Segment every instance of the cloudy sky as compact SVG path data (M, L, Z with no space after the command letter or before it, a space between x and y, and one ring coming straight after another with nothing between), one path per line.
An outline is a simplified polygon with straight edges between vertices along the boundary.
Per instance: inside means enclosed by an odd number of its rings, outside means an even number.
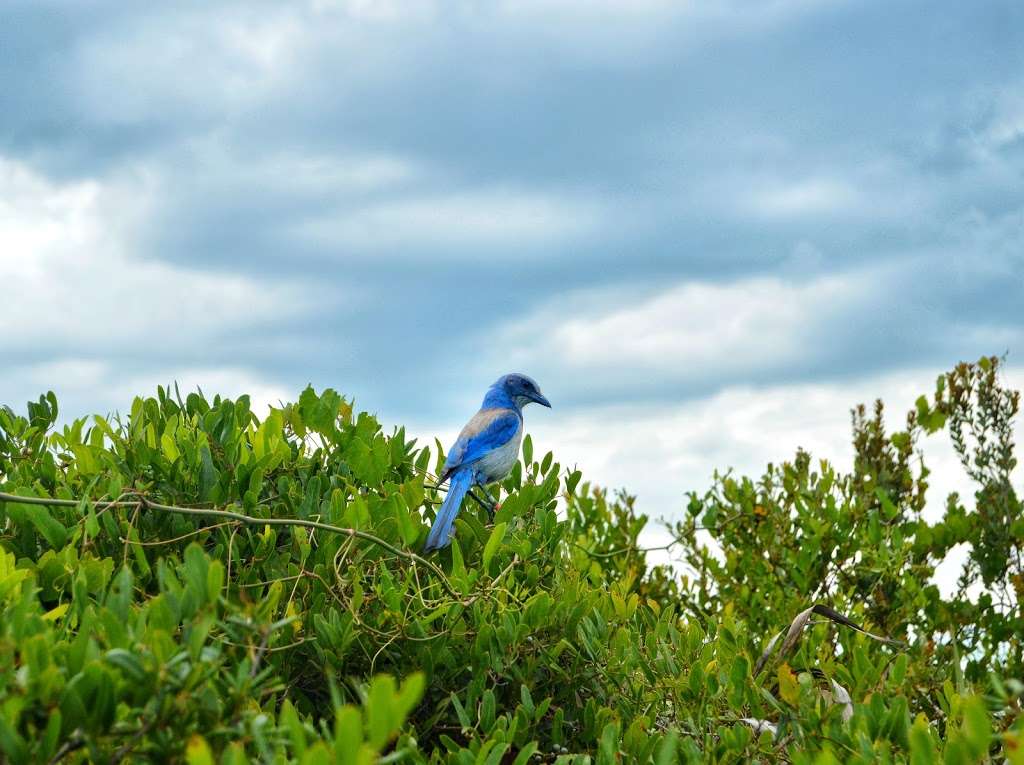
M306 383L336 387L390 424L407 423L418 436L450 439L497 375L515 368L535 375L556 407L526 417L537 442L600 483L631 488L654 517L678 512L683 490L704 488L715 466L751 470L802 445L823 456L848 459L848 408L881 394L900 411L956 361L1009 350L1012 381L1024 384L1024 10L1019 0L962 2L784 0L695 2L628 0L206 2L152 3L2 0L0 10L0 401L18 405L52 387L70 415L126 409L132 395L172 380L267 402L293 398ZM937 442L935 461L953 467L947 448ZM935 483L957 485L951 468Z

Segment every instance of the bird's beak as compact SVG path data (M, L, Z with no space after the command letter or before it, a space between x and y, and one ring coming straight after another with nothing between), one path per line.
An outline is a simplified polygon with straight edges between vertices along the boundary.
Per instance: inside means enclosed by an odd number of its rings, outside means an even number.
M551 405L548 399L542 394L538 392L530 395L531 400L548 408L551 408Z

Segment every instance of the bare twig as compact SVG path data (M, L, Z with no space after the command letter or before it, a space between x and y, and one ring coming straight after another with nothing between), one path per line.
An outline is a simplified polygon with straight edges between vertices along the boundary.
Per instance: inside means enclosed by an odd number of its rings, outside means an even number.
M270 628L266 628L259 646L255 654L249 676L254 678L258 673L263 657L269 647L269 643L273 630Z
M200 528L174 538L143 542L144 541L137 541L122 537L121 540L129 545L146 546L159 546L179 542L184 540L211 530L227 526L237 526L239 522L232 520Z
M679 540L675 540L665 545L647 548L639 547L626 547L601 553L593 551L578 543L573 543L575 547L581 549L591 557L604 559L614 557L621 554L628 553L644 553L660 551L669 551L679 543Z
M55 765L63 759L68 754L84 746L85 742L81 729L75 729L70 736L61 746L49 761L49 765Z

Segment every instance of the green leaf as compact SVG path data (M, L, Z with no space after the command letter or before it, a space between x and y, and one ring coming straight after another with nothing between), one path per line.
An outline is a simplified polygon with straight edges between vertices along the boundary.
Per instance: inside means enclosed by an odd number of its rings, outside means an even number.
M566 491L569 495L574 493L582 477L581 471L575 470L566 478Z
M396 731L399 717L395 704L396 690L394 680L389 676L383 675L373 679L368 692L366 703L368 742L371 746L377 749L382 748Z
M981 697L969 697L964 703L963 710L964 719L963 724L964 738L969 748L972 757L979 758L987 754L992 733L990 719Z
M534 703L529 689L524 683L520 688L521 703L528 715L532 718L535 710Z
M894 662L891 677L894 684L898 686L901 685L906 675L908 664L908 660L906 654L900 654Z
M165 457L172 463L178 459L180 452L174 439L173 435L169 432L165 431L162 435L160 441L162 451Z
M143 682L147 678L147 673L138 656L124 649L116 648L107 652L105 656L106 661L118 669L124 674L125 678L137 683Z
M603 729L600 739L597 760L598 765L615 765L619 762L618 751L619 727L614 723L608 723Z
M288 733L294 754L300 757L306 752L307 744L306 735L301 722L296 711L290 700L286 699L282 705L279 721Z
M452 558L451 577L459 586L459 588L463 594L467 594L470 586L468 571L467 572L461 550L461 546L456 538L453 538L450 547Z
M207 572L206 583L206 591L209 602L216 602L220 596L224 584L225 574L225 569L223 564L218 559L210 562Z
M213 462L212 454L208 445L204 444L199 447L199 454L201 462L199 485L199 496L202 501L210 501L213 491L219 480L220 475Z
M363 739L362 734L362 716L358 708L347 705L337 711L335 717L335 750L341 765L356 765L358 752L361 748Z
M59 707L65 724L69 730L85 726L88 718L88 714L85 702L80 691L84 683L83 676L80 672L72 678L64 688L60 696Z
M423 695L426 685L426 678L423 672L415 672L407 677L400 686L396 703L396 707L403 721L408 714L417 706Z
M499 765L502 761L502 759L509 748L509 744L503 742L495 745L489 754L485 761L485 765Z
M483 567L485 571L489 570L491 561L498 550L505 535L507 524L503 522L495 525L490 535L484 548L482 559Z
M407 506L401 494L395 494L388 498L388 504L395 519L402 541L408 546L412 546L420 535L420 527L418 522L418 514L415 518Z
M0 752L6 755L5 760L14 763L29 763L29 751L27 743L17 732L4 717L0 715Z
M472 727L471 721L464 707L456 694L452 692L449 697L453 706L456 710L456 714L460 724L464 729L468 729Z
M938 762L938 755L931 737L928 722L923 714L919 714L912 725L909 738L910 760L911 765L933 765Z
M186 746L185 755L186 762L190 765L214 765L214 761L212 752L207 742L200 734L196 733L189 740Z
M11 504L10 509L11 517L20 522L29 521L51 547L57 550L63 547L67 540L69 530L53 517L51 508L40 505L33 505Z
M100 466L91 447L83 444L71 444L71 450L75 457L75 465L79 473L83 475L92 475L100 471Z
M791 670L788 664L784 663L779 666L777 673L780 697L788 703L794 705L799 704L800 688L795 675Z
M669 731L662 739L657 748L655 758L655 765L669 765L675 761L678 741L677 734L673 731Z
M301 757L301 765L332 765L337 761L332 757L330 752L322 742L318 742L309 749L304 752Z

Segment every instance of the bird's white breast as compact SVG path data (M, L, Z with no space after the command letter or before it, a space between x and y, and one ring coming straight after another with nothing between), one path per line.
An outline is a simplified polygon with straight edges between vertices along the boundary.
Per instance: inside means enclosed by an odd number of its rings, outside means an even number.
M516 431L506 444L492 450L478 461L478 473L484 482L490 482L502 479L510 472L517 460L523 429L521 420Z

